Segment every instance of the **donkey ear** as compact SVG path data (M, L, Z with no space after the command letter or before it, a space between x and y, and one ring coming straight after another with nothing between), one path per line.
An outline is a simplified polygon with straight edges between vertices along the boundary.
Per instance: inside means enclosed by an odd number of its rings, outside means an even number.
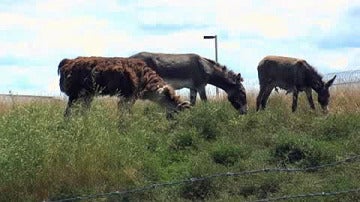
M237 81L242 82L244 81L240 73L238 73L236 77Z
M332 79L327 82L326 81L325 87L328 88L332 85L336 77L336 74Z

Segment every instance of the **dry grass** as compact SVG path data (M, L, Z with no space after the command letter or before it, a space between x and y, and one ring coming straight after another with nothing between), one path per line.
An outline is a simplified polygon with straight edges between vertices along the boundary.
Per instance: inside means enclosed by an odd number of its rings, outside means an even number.
M331 88L330 93L331 94L329 108L332 113L353 112L360 112L360 85L348 85L344 86L335 86ZM291 110L292 98L292 94L286 95L285 91L280 90L278 93L273 91L268 101L267 107L273 107L279 105L279 100L284 105L282 106ZM256 98L258 94L258 91L247 91L247 97L248 105L250 110L254 111L256 107ZM298 109L303 110L308 110L310 109L304 92L299 94ZM223 101L227 101L227 96L225 92L221 92L219 96L212 96L208 99L221 102ZM314 102L318 108L320 107L317 102L317 94L313 90L313 96ZM200 102L200 99L197 100Z
M336 86L331 88L331 92L330 105L331 112L353 112L354 110L358 112L360 111L360 85L348 85L346 86ZM15 106L23 106L31 104L35 102L46 103L54 101L60 103L65 103L65 101L61 99L42 99L40 96L39 99L26 100L18 98L16 96L12 99L0 99L0 114L7 112ZM285 91L279 91L279 93L273 91L269 99L268 103L268 107L272 107L274 103L280 100L284 105L284 107L291 108L292 96L291 94L287 95L286 96ZM250 111L254 111L256 103L256 98L259 91L247 91L247 98L248 104ZM304 93L299 93L299 109L308 109L308 103ZM212 100L218 102L227 101L227 94L221 90L219 96L209 96L209 100ZM110 107L114 107L117 102L117 98L103 97L105 98L99 98L105 102L102 102ZM317 104L317 96L315 92L313 92L314 100L315 104ZM180 97L183 99L190 99L186 95ZM144 103L144 101L139 100L138 103ZM201 102L198 96L197 102Z
M318 109L315 113L310 110L304 94L300 96L298 112L291 114L291 95L273 93L269 101L268 109L262 112L254 113L257 92L248 92L249 113L243 117L239 115L227 100L225 95L207 103L200 102L192 109L178 114L173 121L167 121L161 108L143 101L137 102L129 116L118 117L116 99L96 99L89 114L64 119L63 114L66 104L64 100L21 102L0 102L0 201L38 201L50 199L55 200L82 195L137 188L156 182L174 181L196 176L256 169L279 166L286 162L288 167L297 167L328 163L355 154L359 154L360 134L359 117L360 92L359 88L351 88L333 88L331 93L330 114L325 117ZM180 186L129 196L129 200L140 201L167 201L202 200L202 193L208 193L203 197L212 201L235 201L254 200L266 197L312 192L358 188L360 175L358 164L353 164L346 167L340 167L319 172L296 174L270 174L240 178L231 178L216 180L197 186L184 187ZM294 151L302 152L302 158L289 163L288 154ZM345 201L355 201L359 199L359 195L341 196Z
M332 98L331 103L331 108L334 108L334 111L341 112L360 112L360 85L354 85L350 86L340 86L334 87L331 91Z

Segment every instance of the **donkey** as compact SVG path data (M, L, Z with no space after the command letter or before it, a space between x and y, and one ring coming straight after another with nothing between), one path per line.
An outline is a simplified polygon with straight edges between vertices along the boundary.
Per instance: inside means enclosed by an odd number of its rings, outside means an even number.
M228 95L228 99L234 108L239 111L240 114L245 114L247 111L247 106L246 93L242 83L243 79L240 73L236 74L232 71L230 71L225 67L214 61L200 56L196 54L169 54L159 53L141 52L129 57L134 58L142 59L147 65L153 69L170 85L175 89L188 88L190 89L190 99L191 105L195 105L197 92L199 92L201 100L206 101L207 99L205 87L208 83L220 88L224 90Z
M121 98L118 103L118 107L125 106L129 107L138 99L148 99L158 103L166 108L169 116L174 111L182 110L190 107L190 103L182 101L179 97L175 95L173 88L166 84L163 79L150 68L141 60L116 57L111 58L103 57L79 57L75 59L64 59L59 63L58 70L58 74L60 74L60 83L59 81L60 90L69 96L68 103L65 112L65 116L69 116L71 108L75 101L79 101L84 108L89 108L93 97L97 95L104 95L117 96Z
M287 90L287 93L293 92L292 112L295 112L297 107L298 93L305 90L309 104L312 109L316 109L312 97L312 88L318 95L318 101L325 113L328 111L329 97L330 97L329 88L333 83L337 75L327 82L322 81L322 76L310 65L306 61L302 59L278 56L267 56L259 62L258 69L258 75L260 86L260 91L257 97L256 104L256 110L258 111L261 105L261 109L265 109L267 100L273 88L277 91L277 87Z

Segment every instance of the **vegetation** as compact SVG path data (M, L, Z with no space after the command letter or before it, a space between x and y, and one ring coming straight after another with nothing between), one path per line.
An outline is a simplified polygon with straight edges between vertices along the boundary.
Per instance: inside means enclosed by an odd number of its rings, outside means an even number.
M23 103L0 104L0 201L30 201L53 200L138 188L155 183L174 181L211 175L218 173L235 172L277 167L284 168L301 168L320 165L340 160L352 155L360 155L360 92L356 88L348 89L334 89L332 93L330 114L322 115L318 105L315 112L310 110L304 95L299 96L299 107L297 112L291 113L291 97L276 93L271 96L267 110L255 113L254 108L255 96L249 93L250 112L243 116L239 115L226 100L214 100L207 103L199 102L190 110L178 114L171 120L167 120L164 111L158 106L148 102L137 102L130 114L117 113L115 100L96 99L90 111L64 119L65 102L60 101ZM360 170L359 161L349 164L315 171L298 173L266 173L236 177L217 178L181 185L169 186L124 196L112 196L94 201L141 200L164 201L189 201L193 200L224 201L242 201L314 192L322 192L360 188ZM340 201L360 201L359 192L346 195L312 198L313 200Z

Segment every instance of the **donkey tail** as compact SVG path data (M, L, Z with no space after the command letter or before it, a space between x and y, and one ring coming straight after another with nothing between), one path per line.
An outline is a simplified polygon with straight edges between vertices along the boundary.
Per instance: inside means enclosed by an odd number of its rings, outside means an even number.
M64 87L65 83L64 85L65 76L63 72L61 71L62 67L63 67L71 60L67 59L64 59L59 63L58 68L58 75L60 75L60 79L59 84L60 90L63 92L65 92L65 85Z
M58 68L58 75L60 75L61 71L61 69L64 65L70 61L71 60L64 58L66 59L64 59L59 63Z

